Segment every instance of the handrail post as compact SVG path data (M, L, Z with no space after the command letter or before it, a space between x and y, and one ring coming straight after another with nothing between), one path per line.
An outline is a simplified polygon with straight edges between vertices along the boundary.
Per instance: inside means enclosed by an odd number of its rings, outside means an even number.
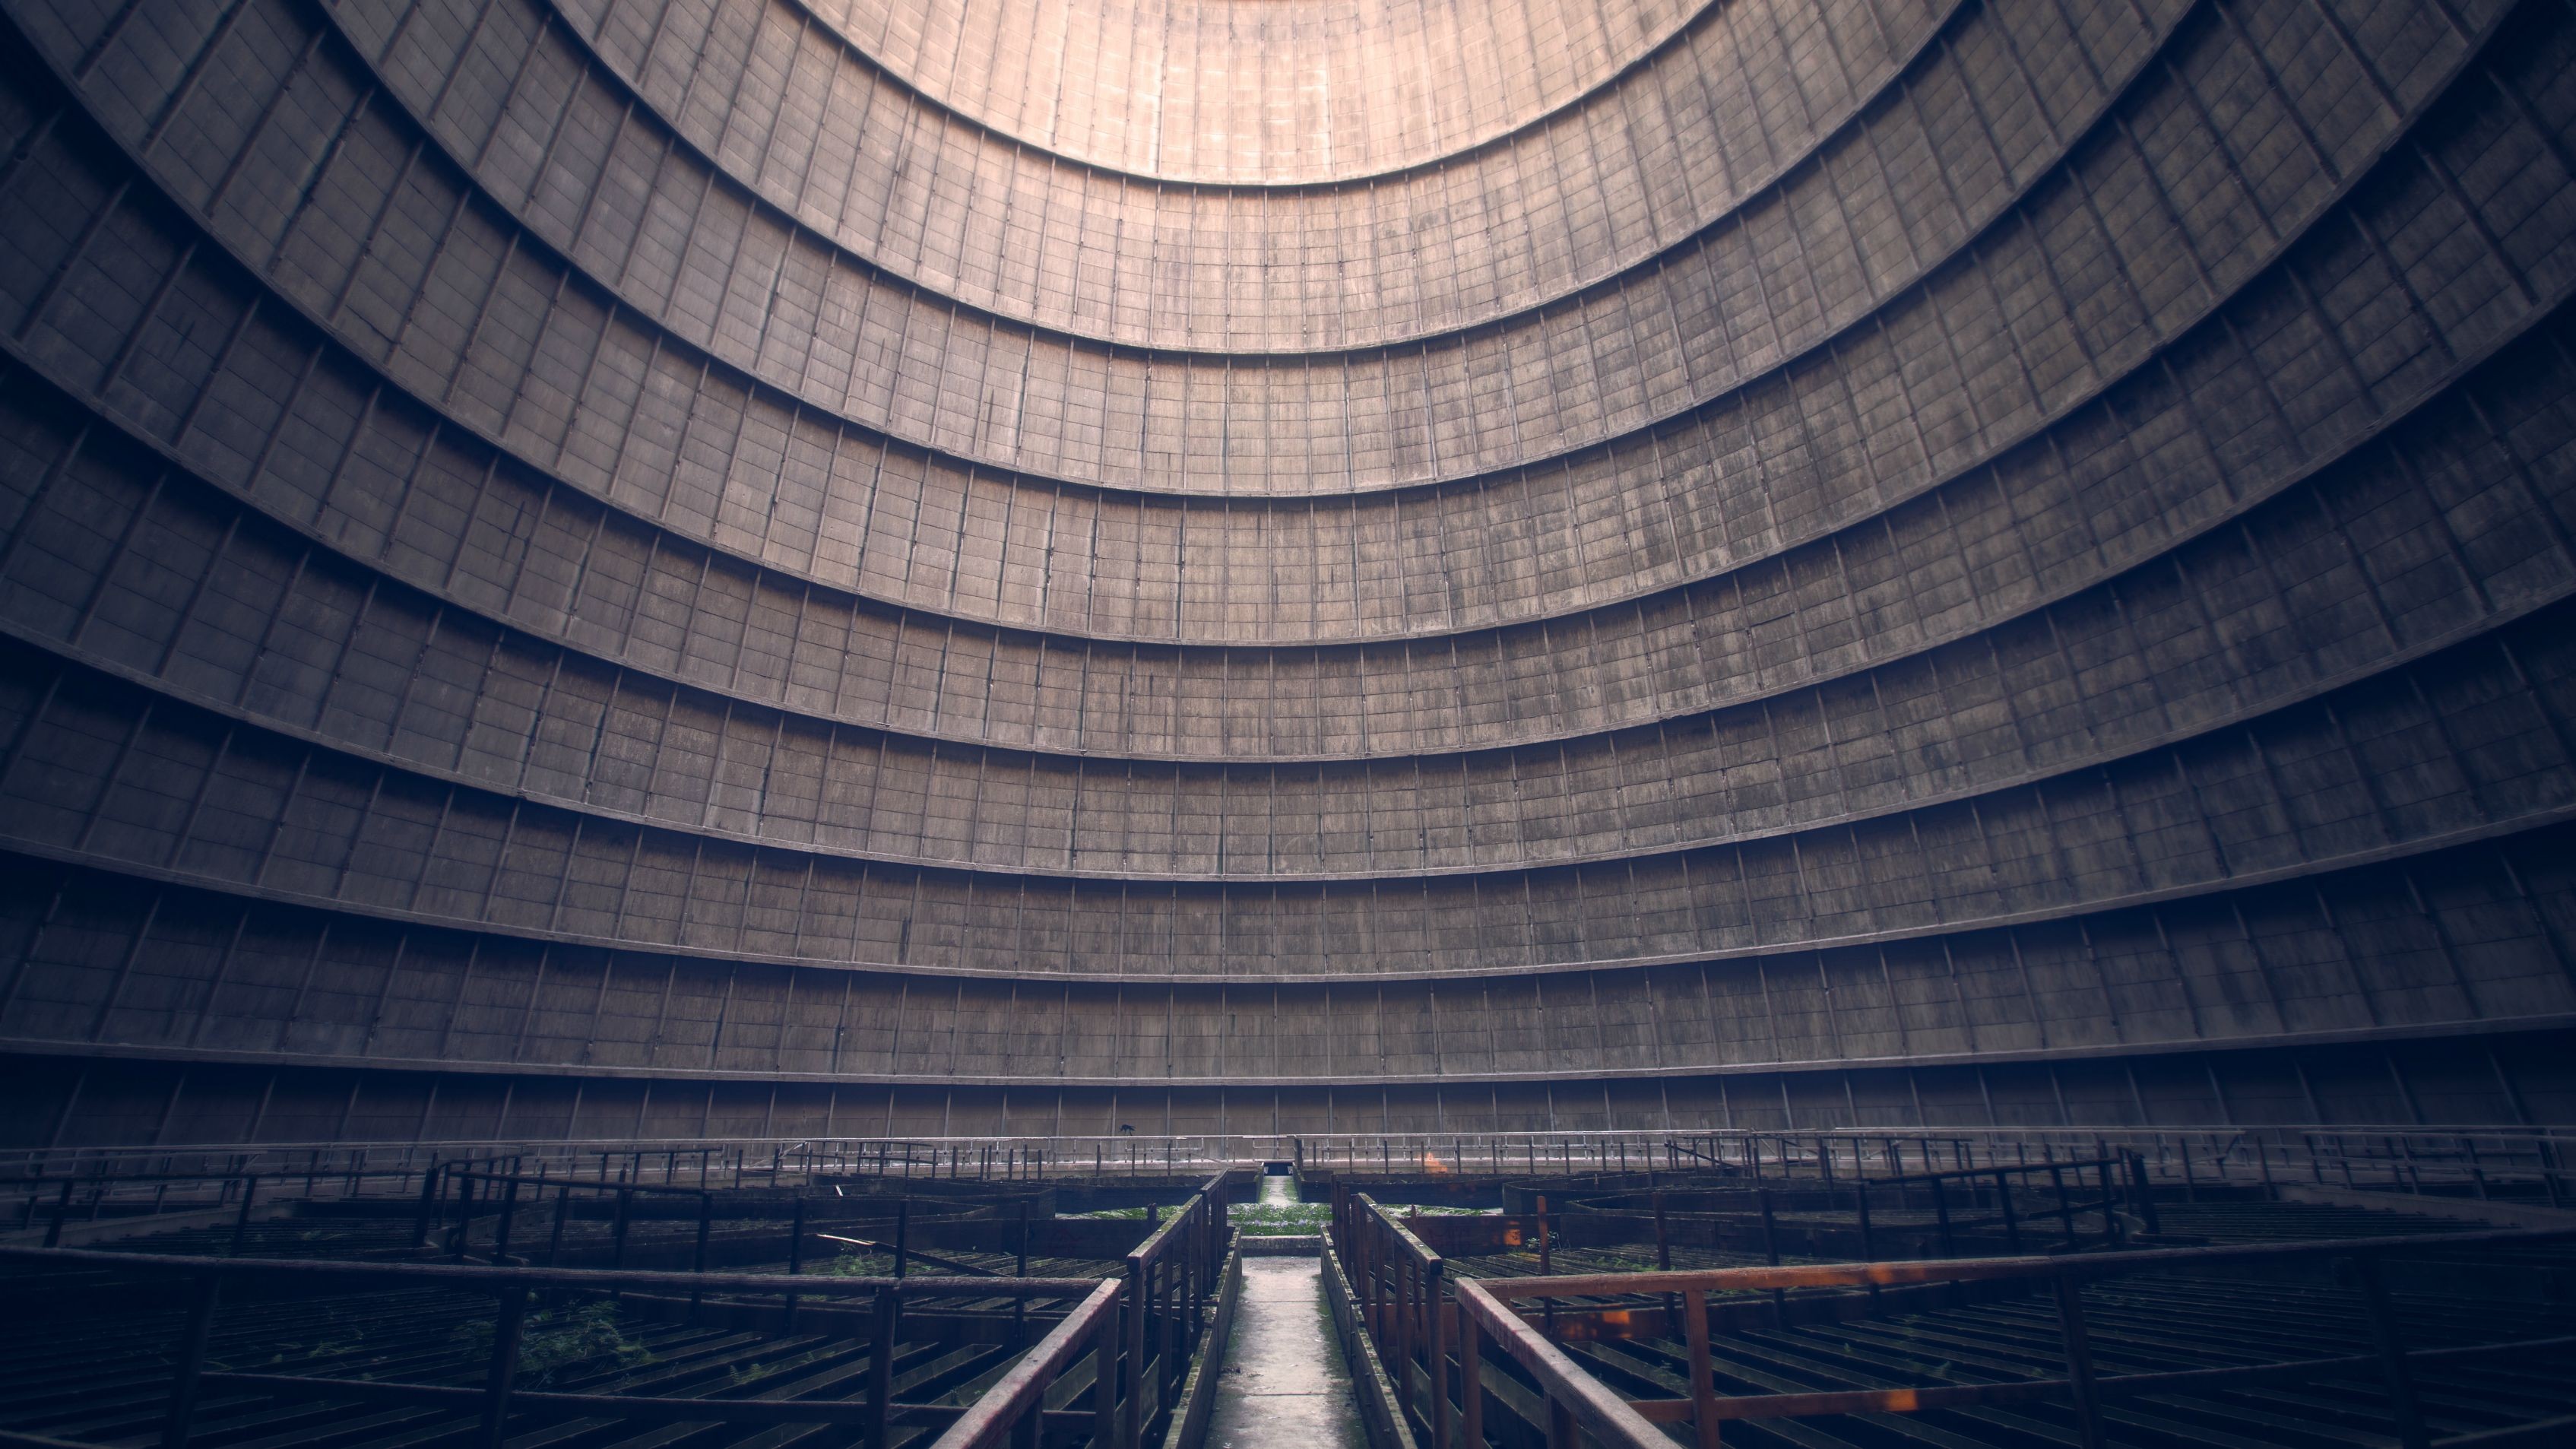
M890 1286L877 1289L871 1300L871 1335L868 1403L863 1440L866 1449L886 1449L893 1387L894 1351L898 1320L899 1292Z
M456 1175L457 1189L457 1210L458 1220L448 1242L450 1261L462 1262L470 1235L476 1181L471 1173L460 1173Z
M259 1179L256 1175L243 1178L244 1188L240 1206L233 1227L228 1256L239 1257L242 1253L246 1231L250 1218Z
M1177 1338L1185 1350L1189 1346L1186 1341L1197 1313L1197 1283L1200 1266L1201 1236L1200 1229L1204 1219L1202 1201L1194 1200L1178 1212L1178 1237L1171 1250L1176 1271L1166 1287L1166 1321L1164 1341L1168 1351Z
M1683 1295L1684 1325L1691 1385L1696 1449L1719 1449L1720 1427L1717 1417L1706 1293L1700 1290L1688 1290Z
M59 1246L61 1235L68 1217L70 1204L75 1185L72 1177L66 1176L62 1184L43 1246L50 1248Z
M1114 1309L1102 1314L1094 1336L1093 1444L1101 1449L1112 1449L1117 1425L1119 1369L1118 1362L1120 1315Z
M2082 1449L2102 1449L2099 1399L2082 1307L2080 1281L2072 1275L2060 1275L2055 1284L2061 1329L2069 1370L2069 1383Z
M2066 1247L2071 1250L2077 1246L2072 1203L2064 1180L2063 1169L2052 1160L2047 1166L2058 1205L2058 1215L2060 1219Z
M1481 1339L1476 1319L1462 1299L1458 1313L1459 1335L1461 1449L1484 1449L1481 1373Z
M1414 1346L1412 1329L1415 1309L1408 1272L1415 1267L1410 1253L1398 1251L1402 1244L1390 1241L1384 1264L1386 1272L1386 1308L1381 1344L1394 1379L1399 1409L1409 1397L1409 1376Z
M1856 1174L1854 1178L1856 1194L1858 1228L1860 1232L1863 1262L1877 1262L1869 1203L1868 1178ZM1874 1309L1879 1299L1879 1286L1872 1282L1867 1291Z
M500 1293L490 1361L487 1370L485 1403L483 1407L480 1442L487 1449L502 1449L508 1404L520 1355L528 1295L524 1288L511 1287Z
M1424 1299L1427 1316L1425 1331L1430 1386L1432 1395L1432 1449L1449 1449L1451 1408L1448 1392L1447 1346L1440 1291L1445 1263L1435 1260L1423 1268Z
M2376 1258L2358 1254L2350 1259L2367 1307L2376 1344L2382 1360L2382 1375L2402 1449L2426 1449L2430 1442L2413 1383L2400 1326Z
M1123 1310L1124 1351L1122 1355L1126 1393L1121 1405L1117 1439L1118 1449L1140 1449L1142 1429L1141 1402L1147 1377L1144 1354L1149 1266L1140 1255L1130 1254L1127 1260L1127 1287Z
M792 1277L801 1273L802 1253L806 1211L805 1200L800 1195L794 1203L789 1249L788 1272ZM798 1295L790 1294L784 1298L784 1331L793 1333L799 1304ZM1025 1263L1021 1274L1025 1277Z
M514 1175L505 1185L499 1220L496 1230L492 1259L495 1266L508 1266L508 1252L520 1184Z
M439 1197L441 1168L434 1153L423 1168L416 1212L412 1247L416 1250L425 1249L428 1245L434 1210Z
M183 1449L187 1442L212 1323L220 1297L221 1275L210 1272L201 1276L191 1302L174 1357L174 1377L167 1402L162 1439L163 1449Z
M704 1274L707 1269L707 1258L711 1226L712 1194L702 1190L698 1195L699 1211L691 1270L695 1274ZM702 1304L702 1293L693 1289L690 1301L691 1314L697 1314Z
M2016 1256L2021 1254L2022 1246L2020 1226L2006 1170L1998 1168L1994 1173L2002 1216L2006 1230L2008 1252Z
M2143 1155L2132 1151L2129 1155L2131 1181L2140 1216L2149 1233L2161 1235L2160 1218L2154 1202Z
M633 1189L621 1185L616 1191L612 1232L612 1270L622 1269L629 1231Z
M558 1189L547 1251L547 1267L557 1266L568 1217L571 1194L568 1187Z
M1663 1192L1655 1191L1650 1194L1654 1220L1658 1271L1671 1272L1671 1259L1665 1197ZM1673 1294L1663 1294L1666 1313L1670 1315L1678 1313L1680 1304Z
M2101 1211L2104 1219L2103 1242L2105 1246L2115 1248L2120 1246L2126 1235L2114 1206L2115 1188L2110 1159L2097 1159L2096 1168L2101 1196Z
M1386 1234L1381 1214L1373 1198L1363 1195L1360 1200L1367 1207L1367 1215L1362 1221L1356 1264L1361 1277L1358 1285L1365 1308L1361 1316L1373 1338L1383 1338L1391 1331L1390 1298L1386 1281Z
M1184 1368L1178 1361L1178 1336L1181 1302L1187 1265L1186 1241L1175 1236L1171 1246L1158 1256L1161 1269L1156 1352L1156 1400L1158 1408Z
M1781 1261L1771 1189L1766 1187L1757 1190L1763 1228L1765 1251L1769 1266L1778 1267ZM1785 1289L1774 1288L1771 1292L1775 1327L1786 1327Z
M1348 1251L1345 1266L1353 1296L1355 1313L1364 1330L1374 1337L1379 1331L1374 1287L1370 1279L1370 1261L1375 1242L1375 1231L1370 1199L1364 1194L1353 1192L1351 1196Z

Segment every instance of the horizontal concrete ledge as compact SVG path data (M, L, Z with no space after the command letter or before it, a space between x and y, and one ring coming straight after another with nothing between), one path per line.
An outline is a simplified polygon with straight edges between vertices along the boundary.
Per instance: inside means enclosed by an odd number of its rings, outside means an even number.
M1330 357L1403 349L1502 328L1600 291L1619 287L1750 210L1765 195L1843 141L1885 97L1905 83L1935 44L1952 35L1971 8L1960 0L1951 1L1902 52L1887 54L1836 110L1814 120L1797 149L1729 186L1727 196L1645 250L1628 249L1542 293L1514 294L1490 312L1425 330L1388 329L1343 345L1222 348L1122 338L1027 317L1002 305L963 298L945 284L921 276L918 257L908 264L845 239L839 227L812 217L743 170L717 156L635 81L636 60L606 55L596 35L597 20L558 15L563 32L605 89L623 96L689 159L793 232L875 276L967 315L1055 342L1157 356L1264 359ZM952 117L990 142L1042 156L1049 165L1155 193L1233 199L1362 192L1470 167L1585 111L1655 66L1721 13L1717 0L1702 0L1624 64L1550 106L1431 156L1351 171L1273 179L1152 172L1077 154L978 117L921 88L801 0L782 0L781 8L803 16L861 66L922 106ZM401 112L457 169L488 194L481 166L467 164L407 100ZM380 85L384 59L349 35L341 16L325 4L322 16ZM509 208L513 219L533 233L524 204ZM2040 173L2065 165L2067 146Z
M2282 1201L2441 1217L2502 1227L2539 1229L2576 1227L2576 1211L2512 1202L2284 1182L2275 1189Z
M788 0L788 7L809 19L835 46L902 93L1006 147L1026 150L1072 169L1164 191L1207 194L1238 193L1261 194L1360 188L1450 167L1501 147L1617 88L1695 32L1719 7L1705 2L1679 18L1624 63L1554 103L1437 155L1320 176L1274 180L1162 173L1125 166L1070 151L982 117L964 105L931 91L905 68L879 56L841 23L814 9L806 0Z
M2448 651L2468 649L2576 596L2576 587L2533 591L2460 625L2225 710L2043 763L1915 793L1911 779L1898 800L1863 804L1844 791L1849 808L1795 819L1743 821L1760 808L1706 801L1708 820L1734 822L1716 833L1569 853L1433 863L1396 861L1359 869L1129 869L1052 858L1018 862L904 853L765 831L780 824L846 831L864 824L863 816L834 821L773 813L767 801L748 811L753 829L681 820L515 782L509 784L384 748L362 745L240 705L1 618L0 637L56 663L57 669L105 676L131 689L214 715L222 722L399 775L571 816L578 836L588 822L856 866L1106 885L1310 888L1545 873L1716 852L1870 825L2066 784L2303 710L2342 691L2411 670ZM1042 763L1062 788L1080 789L1090 771L1149 764L1181 799L1199 771L1214 769L1220 782L1256 799L1307 781L1293 764L1264 757L1228 762L1199 757L1166 760L968 743L954 752L1036 769ZM1404 760L1437 767L1440 779L1476 760L1617 738L1637 727L1621 725L1533 743L1337 758L1333 789L1349 795L1317 796L1322 803L1366 797L1356 772ZM899 729L831 720L831 730L876 736L881 749L905 743L908 759L939 760L940 749L909 753L917 738ZM1471 835L1504 823L1524 832L1537 817L1524 814L1477 815L1469 810L1466 828ZM1755 706L1760 702L1726 704L1653 722L1704 724ZM1766 693L1763 698L1821 695L1832 681L1818 680ZM1568 801L1589 814L1615 805L1613 795ZM1682 792L1689 777L1667 773L1661 787ZM1876 679L1874 664L1837 679ZM602 784L594 769L581 780L590 789ZM1220 803L1220 832L1234 828Z
M1876 1057L1706 1063L1566 1070L1433 1073L1355 1073L1326 1076L1023 1076L804 1072L411 1058L379 1059L136 1044L55 1042L0 1037L0 1055L17 1059L142 1060L389 1074L436 1074L704 1083L727 1082L902 1088L1000 1088L1018 1090L1236 1090L1373 1089L1395 1086L1468 1087L1522 1083L1586 1084L1598 1082L1951 1068L2267 1050L2502 1035L2576 1029L2576 1012L2514 1017L2396 1025L2307 1033Z
M860 961L722 949L512 925L337 899L137 862L0 833L0 857L12 855L241 899L272 902L326 914L393 922L469 934L721 962L799 966L880 974L976 978L1017 982L1218 987L1459 982L1760 959L1796 958L1841 948L1959 935L2085 917L2202 898L2423 856L2576 822L2576 805L2564 805L2379 846L2221 877L1991 915L1660 955L1396 971L1205 974L1023 970ZM1052 882L1079 879L1043 872L987 873L941 865L894 865L885 869L944 880L997 874L1001 879ZM1308 876L1293 882L1269 881L1273 894L1321 893L1338 882ZM1382 888L1443 880L1441 873L1417 873L1369 878L1365 883ZM1570 865L1498 873L1505 876L1543 876L1570 871ZM1190 889L1190 881L1141 882L1175 893ZM1675 858L1729 847L1701 847L1670 852Z
M1321 1235L1305 1234L1281 1235L1254 1235L1237 1231L1238 1252L1247 1257L1311 1257L1320 1255L1323 1242Z

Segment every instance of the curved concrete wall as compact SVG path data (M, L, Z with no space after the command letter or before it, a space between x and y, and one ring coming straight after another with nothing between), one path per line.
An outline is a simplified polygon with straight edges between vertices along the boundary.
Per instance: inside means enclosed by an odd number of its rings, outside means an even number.
M2042 1121L1992 1104L2047 1078L2054 1121L2357 1119L2383 1088L2492 1121L2564 1114L2576 906L2576 10L2562 0L1722 1L1609 6L1021 1L985 8L662 0L221 0L152 16L95 0L0 0L0 1028L20 1135L43 1141L560 1132L761 1098L775 1130L976 1130L1085 1130L1144 1091L1165 1117L1419 1126L1735 1122L1743 1087L1817 1126L1899 1081L1916 1119ZM2249 1086L2277 1060L2318 1064L2298 1109Z
M824 0L801 8L817 28L890 76L975 125L1090 165L1212 184L1287 184L1363 176L1429 162L1484 143L1576 101L1701 17L1707 5L1687 0L1587 6L1540 3L1295 3L1216 7L1166 3L1074 5L1044 0L985 6ZM734 33L709 5L688 19L714 33Z

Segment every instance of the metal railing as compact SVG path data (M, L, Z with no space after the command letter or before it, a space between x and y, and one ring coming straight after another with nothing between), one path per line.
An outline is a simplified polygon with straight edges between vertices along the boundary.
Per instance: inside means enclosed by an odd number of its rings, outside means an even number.
M1669 1442L1633 1405L1580 1368L1545 1338L1490 1297L1476 1280L1462 1279L1455 1284L1459 1325L1463 1439L1470 1449L1487 1444L1483 1428L1482 1339L1490 1336L1538 1383L1544 1406L1544 1429L1549 1449L1576 1449L1578 1427L1589 1431L1602 1449L1669 1449ZM1447 1412L1445 1385L1434 1395L1441 1424L1436 1433L1445 1435ZM1712 1441L1703 1437L1701 1449L1715 1449ZM1704 1329L1697 1342L1705 1352Z
M334 1178L416 1174L425 1160L513 1161L517 1169L707 1187L788 1176L1014 1179L1073 1176L1199 1178L1222 1167L1286 1161L1312 1172L1536 1178L1629 1173L1701 1171L1794 1179L1975 1169L2135 1155L2157 1185L2308 1183L2370 1190L2526 1193L2552 1205L2576 1205L2576 1128L2369 1124L2272 1126L1885 1128L1651 1128L1583 1130L829 1137L458 1143L315 1143L19 1150L0 1154L0 1199L35 1178L134 1179L156 1172L304 1179L319 1188Z
M1364 1195L1350 1193L1336 1211L1336 1237L1362 1304L1362 1320L1397 1381L1398 1399L1434 1445L1448 1445L1454 1420L1464 1449L1484 1449L1484 1348L1488 1340L1524 1369L1544 1400L1541 1428L1553 1449L1571 1449L1578 1424L1607 1449L1671 1449L1659 1425L1688 1425L1698 1449L1716 1449L1723 1422L2060 1402L2072 1409L2083 1446L2100 1446L2103 1403L2135 1395L2373 1372L2386 1387L2395 1437L2407 1449L2433 1446L2413 1387L2417 1368L2437 1363L2576 1352L2576 1334L2412 1348L2381 1268L2390 1255L2457 1254L2576 1241L2576 1228L2502 1230L2372 1238L2025 1256L1581 1274L1494 1278L1464 1276L1399 1218ZM1781 1296L1791 1290L1858 1290L1873 1301L1881 1290L1971 1283L2032 1285L2053 1295L2066 1365L2063 1377L1808 1393L1718 1394L1711 1347L1712 1294L1767 1295L1772 1322L1786 1322ZM2336 1259L2359 1288L2373 1347L2364 1354L2116 1375L2099 1374L2087 1335L2081 1291L2085 1283L2142 1273L2290 1263ZM1558 1346L1559 1342L1677 1338L1687 1346L1688 1399L1623 1399ZM1536 1300L1536 1323L1510 1305ZM1547 1219L1541 1217L1538 1248L1545 1252ZM1670 1263L1658 1232L1658 1259Z
M547 1266L556 1264L576 1193L604 1197L612 1204L612 1269L622 1267L635 1197L651 1195L688 1199L696 1205L696 1256L691 1271L704 1271L716 1193L710 1189L600 1182L563 1178L451 1167L432 1170L423 1180L412 1240L415 1248L428 1247L434 1226L444 1229L445 1249L452 1261L466 1258L473 1220L484 1210L496 1218L489 1260L496 1265L507 1265L522 1188L531 1189L531 1208L540 1207L549 1188L555 1193ZM489 1206L478 1199L478 1185L493 1189ZM454 1183L453 1212L444 1189Z
M894 1348L903 1301L945 1299L1085 1300L1115 1280L801 1276L284 1259L257 1260L64 1249L0 1248L0 1262L184 1277L193 1281L188 1310L171 1358L174 1368L161 1441L165 1449L186 1445L201 1392L208 1387L243 1389L280 1397L478 1410L481 1445L496 1446L512 1413L570 1417L606 1415L668 1423L825 1423L862 1425L869 1444L882 1447L892 1413L939 1415L942 1405L895 1405L891 1391ZM811 1298L868 1300L871 1318L870 1394L865 1401L740 1401L661 1396L518 1392L514 1382L531 1293L544 1290L602 1293L657 1289L694 1295L777 1296L784 1305ZM205 1369L208 1341L226 1286L255 1283L267 1292L299 1283L394 1288L448 1288L494 1295L495 1325L482 1388L300 1375L214 1372Z
M274 1163L204 1171L116 1170L140 1165L96 1162L83 1171L0 1178L0 1198L21 1197L14 1224L21 1231L33 1231L40 1221L46 1226L45 1246L57 1245L71 1222L95 1223L170 1216L236 1207L245 1221L264 1187L270 1196L313 1202L400 1197L415 1191L434 1159L425 1159L422 1167L359 1168L342 1165L333 1171L274 1170Z
M2103 1402L2139 1394L2311 1379L2337 1373L2376 1371L2389 1396L2395 1438L2410 1449L2431 1444L2414 1388L2414 1368L2425 1363L2576 1351L2576 1335L2412 1349L2381 1269L2390 1254L2538 1245L2576 1240L2576 1229L2523 1230L2145 1250L2045 1258L2018 1257L1464 1280L1457 1296L1464 1318L1523 1353L1533 1339L1575 1372L1581 1371L1506 1302L1635 1294L1678 1295L1691 1375L1692 1399L1629 1403L1641 1422L1691 1422L1702 1446L1714 1446L1722 1421L1922 1411L2053 1400L2072 1406L2083 1445L2101 1445ZM1716 1394L1709 1342L1709 1294L1736 1291L1885 1287L1969 1282L2046 1284L2053 1294L2066 1363L2065 1376L1976 1384L1731 1396ZM2098 1374L2086 1329L2080 1289L2085 1283L2140 1273L2319 1259L2345 1263L2361 1291L2375 1347L2369 1354L2107 1376ZM1598 1340L1670 1336L1669 1311L1651 1307L1552 1311L1559 1336L1574 1336L1570 1318L1583 1317L1582 1337ZM1661 1449L1669 1442L1657 1434L1628 1442L1636 1449Z
M43 1212L46 1247L58 1246L76 1211L81 1190L87 1189L86 1210L80 1213L82 1221L92 1223L208 1211L236 1204L235 1189L239 1189L233 1243L237 1252L247 1227L262 1180L257 1174L182 1174L162 1173L111 1180L70 1176L27 1178L7 1184L10 1191L26 1193L17 1228L31 1232ZM106 1214L111 1200L119 1208L111 1221ZM150 1187L148 1200L139 1190Z
M1568 1213L1652 1220L1659 1253L1664 1249L1669 1212L1729 1227L1758 1217L1762 1248L1776 1264L1781 1253L1776 1210L1782 1202L1807 1215L1849 1211L1860 1257L1874 1261L1891 1226L1900 1242L1929 1235L1929 1245L1944 1257L1958 1256L1963 1235L1999 1228L2005 1252L2019 1255L2028 1239L2056 1236L2064 1249L2125 1244L2131 1219L2150 1235L2162 1232L2162 1218L2142 1158L2129 1156L2059 1161L2020 1167L1985 1167L1793 1184L1770 1180L1757 1184L1620 1190L1597 1195L1566 1194L1560 1199ZM1888 1223L1881 1213L1890 1196L1898 1213L1930 1214L1932 1222ZM1822 1230L1810 1221L1810 1237Z
M1159 1222L1106 1279L960 1275L836 1276L789 1274L707 1272L703 1210L693 1271L317 1259L261 1259L0 1246L0 1263L182 1278L192 1284L178 1341L161 1445L184 1449L203 1392L228 1388L293 1399L360 1402L475 1412L478 1444L497 1449L510 1416L613 1417L660 1423L857 1425L871 1449L885 1449L889 1423L944 1425L942 1449L987 1449L1006 1436L1023 1449L1035 1449L1043 1424L1079 1419L1092 1427L1098 1449L1138 1449L1183 1380L1231 1245L1223 1204L1232 1176L1221 1171ZM871 1357L864 1400L752 1400L524 1391L514 1385L531 1295L543 1291L614 1296L659 1290L698 1309L707 1297L776 1298L789 1328L809 1300L866 1300ZM262 1299L300 1286L453 1289L493 1296L492 1343L480 1387L207 1369L207 1343L228 1287L254 1286ZM1010 1299L1009 1341L1022 1342L1032 1304L1073 1299L1070 1309L972 1406L896 1403L893 1354L905 1304L944 1299ZM1085 1415L1042 1410L1045 1389L1088 1352L1094 1357L1094 1408ZM509 1191L535 1179L497 1173L456 1171L459 1184L498 1183ZM567 1192L603 1190L596 1182L554 1179L559 1226ZM623 1195L664 1190L611 1183L606 1190ZM436 1195L439 1174L425 1176L424 1202Z
M1885 1176L2065 1163L2075 1158L2134 1157L2147 1182L2184 1188L2304 1183L2367 1191L2449 1192L2483 1199L2525 1189L2545 1206L2576 1205L2576 1128L2380 1126L2271 1126L2267 1127L1901 1129L1810 1132L1700 1132L1665 1134L1665 1167L1746 1175L1761 1180L1834 1179L1877 1172Z
M1128 1308L1123 1320L1126 1343L1122 1360L1131 1374L1143 1374L1124 1396L1116 1443L1124 1449L1138 1449L1147 1427L1163 1412L1186 1377L1188 1361L1204 1323L1203 1307L1213 1295L1231 1245L1225 1199L1232 1180L1231 1168L1214 1174L1191 1199L1162 1222L1144 1242L1128 1254L1124 1265Z
M1119 1279L1105 1280L984 1394L939 1437L932 1449L991 1449L1006 1439L1017 1449L1038 1449L1042 1438L1045 1392L1087 1349L1094 1357L1092 1442L1096 1447L1135 1442L1120 1436L1118 1382L1120 1305L1125 1291Z

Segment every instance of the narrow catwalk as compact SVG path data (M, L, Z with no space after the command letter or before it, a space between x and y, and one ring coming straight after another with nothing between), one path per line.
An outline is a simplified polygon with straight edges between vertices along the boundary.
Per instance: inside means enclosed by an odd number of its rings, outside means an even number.
M1245 1257L1242 1290L1205 1449L1367 1449L1348 1371L1336 1343L1323 1293L1320 1257ZM1262 1203L1295 1202L1290 1178L1268 1177L1263 1180Z

